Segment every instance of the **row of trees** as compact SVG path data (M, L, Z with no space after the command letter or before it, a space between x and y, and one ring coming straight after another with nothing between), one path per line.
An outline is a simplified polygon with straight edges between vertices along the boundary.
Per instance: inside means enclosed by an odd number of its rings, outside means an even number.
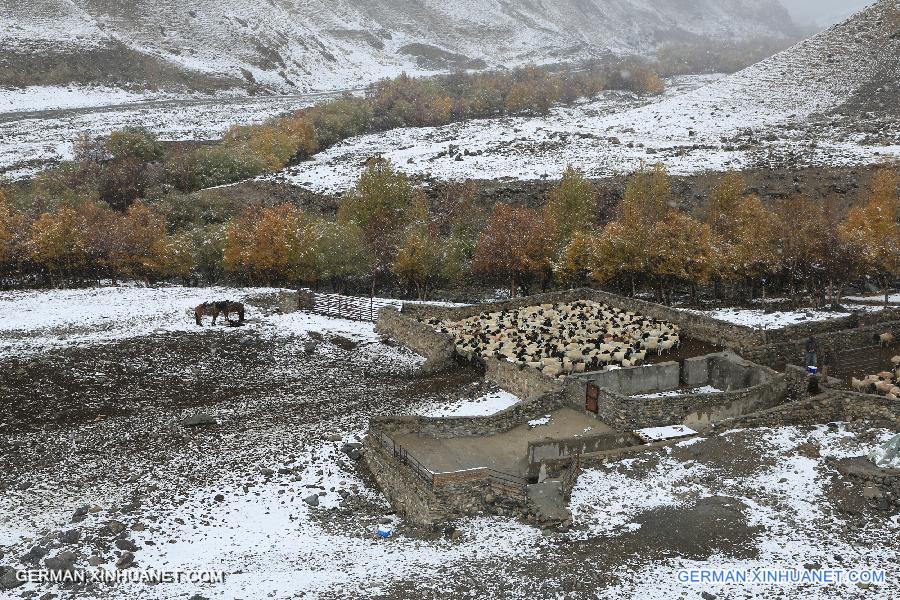
M137 200L157 200L171 193L187 193L241 181L278 170L345 139L367 132L410 126L434 126L464 119L512 114L545 113L554 105L594 96L606 87L629 89L642 93L662 93L663 82L650 68L634 61L611 68L589 68L577 71L552 73L534 66L506 73L459 74L445 77L415 78L404 75L372 85L364 97L349 96L326 102L256 125L230 127L221 140L213 143L162 143L150 132L134 128L117 131L104 138L81 137L75 144L74 159L38 175L29 185L9 190L15 204L21 206L83 201L103 203L122 212Z
M676 291L698 292L700 288L747 299L777 291L797 296L809 293L823 302L838 302L849 284L867 279L886 291L900 274L900 197L896 172L879 170L857 205L848 211L833 203L814 202L798 195L768 204L745 192L746 184L737 173L724 176L705 204L689 214L678 209L668 176L662 166L633 174L612 217L599 219L602 194L578 172L569 168L538 209L498 204L489 210L476 204L473 184L451 184L442 196L431 201L387 162L374 162L340 204L335 218L305 213L292 204L248 207L232 218L198 219L174 204L135 202L122 212L95 201L73 200L47 210L16 210L0 196L0 266L6 278L46 278L55 282L102 278L194 278L211 283L222 278L261 285L327 285L339 292L392 288L399 293L426 299L440 286L503 284L513 295L561 285L574 286L596 283L616 287L629 294L652 289L660 301L671 302ZM194 200L190 207L204 211Z
M196 264L190 232L168 234L164 217L143 203L134 203L125 213L114 211L104 205L88 201L63 205L34 217L11 210L0 193L0 273L8 280L34 277L47 279L51 283L68 283L106 278L151 280L189 277Z

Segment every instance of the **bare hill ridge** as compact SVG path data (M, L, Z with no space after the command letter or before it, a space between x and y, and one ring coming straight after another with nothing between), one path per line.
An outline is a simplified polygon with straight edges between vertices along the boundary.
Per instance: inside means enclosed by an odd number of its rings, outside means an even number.
M8 70L4 84L61 83L102 79L164 83L193 77L198 84L256 83L270 90L309 91L339 89L405 70L422 72L461 68L575 60L609 52L630 53L647 51L665 42L702 38L724 40L753 36L784 37L794 32L790 18L777 0L458 0L450 3L437 0L190 0L0 0L0 66Z

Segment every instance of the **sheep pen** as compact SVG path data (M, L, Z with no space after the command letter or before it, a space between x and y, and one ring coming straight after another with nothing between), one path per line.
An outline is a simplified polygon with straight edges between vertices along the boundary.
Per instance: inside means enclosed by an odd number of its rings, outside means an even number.
M426 322L438 332L452 336L458 354L467 360L491 357L537 368L549 377L562 378L572 374L638 366L644 363L650 355L661 355L679 347L682 338L676 325L589 300L567 303L543 304L516 309L482 313L457 321L443 321L434 317Z

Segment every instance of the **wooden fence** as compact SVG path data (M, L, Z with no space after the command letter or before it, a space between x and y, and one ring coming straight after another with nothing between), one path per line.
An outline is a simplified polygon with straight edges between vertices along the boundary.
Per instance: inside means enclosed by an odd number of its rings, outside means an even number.
M377 321L378 313L382 308L390 306L399 308L403 305L400 301L319 293L308 290L302 290L304 295L313 299L309 303L312 312L323 315L358 321L373 322Z

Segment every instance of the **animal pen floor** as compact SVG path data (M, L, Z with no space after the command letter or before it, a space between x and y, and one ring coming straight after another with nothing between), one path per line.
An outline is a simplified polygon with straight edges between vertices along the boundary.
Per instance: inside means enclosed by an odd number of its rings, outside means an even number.
M403 447L433 473L445 473L485 467L520 477L526 477L528 470L528 444L547 438L564 438L588 434L592 435L615 432L609 426L583 413L567 408L563 408L550 413L548 423L533 427L526 423L500 434L484 436L461 437L441 439L426 437L415 434L398 435L394 437L395 443Z

